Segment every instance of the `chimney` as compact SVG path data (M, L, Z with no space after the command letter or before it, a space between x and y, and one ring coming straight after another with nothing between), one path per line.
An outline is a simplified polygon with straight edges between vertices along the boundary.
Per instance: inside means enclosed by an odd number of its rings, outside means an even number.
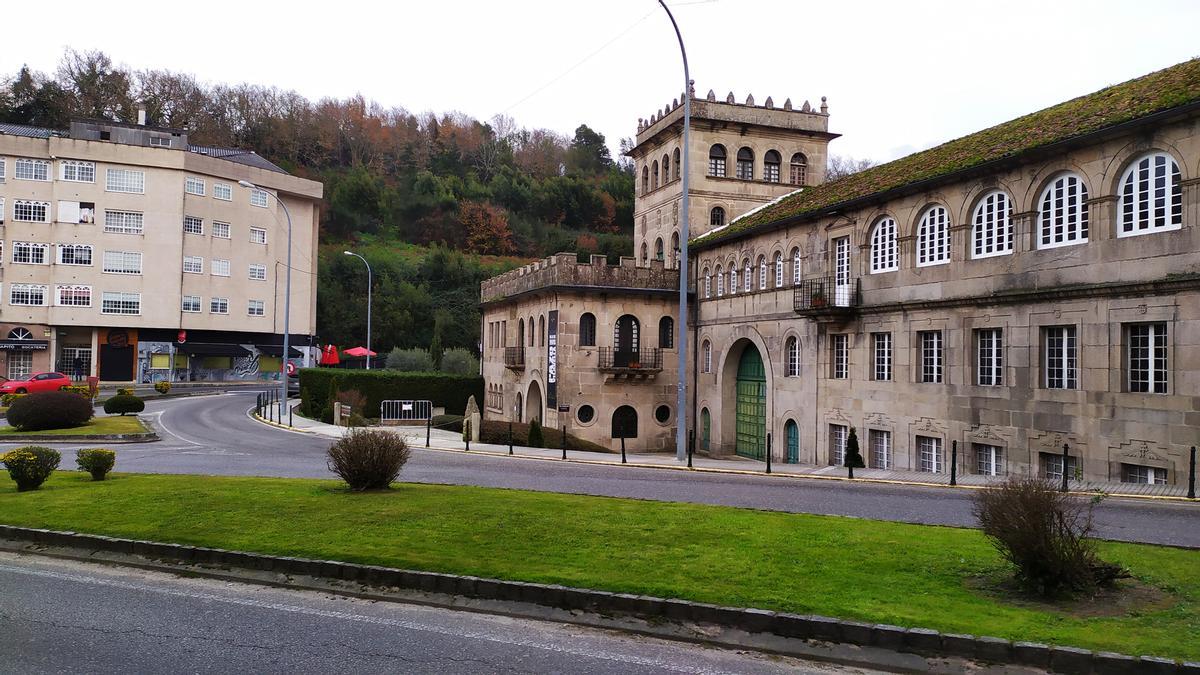
M146 126L146 116L147 112L144 104L139 104L138 111L137 124L141 126Z

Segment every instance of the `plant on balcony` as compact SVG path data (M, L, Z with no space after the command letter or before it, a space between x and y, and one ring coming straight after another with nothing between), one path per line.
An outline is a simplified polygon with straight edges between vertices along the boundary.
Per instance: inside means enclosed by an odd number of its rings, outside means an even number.
M822 308L826 306L826 298L822 287L817 287L813 291L810 297L810 306L816 308Z

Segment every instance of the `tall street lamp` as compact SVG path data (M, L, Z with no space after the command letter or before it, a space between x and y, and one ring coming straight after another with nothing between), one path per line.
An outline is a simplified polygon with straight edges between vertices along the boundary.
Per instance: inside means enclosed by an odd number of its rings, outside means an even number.
M288 385L287 366L290 353L290 312L292 257L292 221L286 205L276 194L262 189L247 180L238 180L239 185L250 190L256 190L273 197L283 210L287 220L287 245L285 283L285 297L282 356L281 360L280 373L279 419L282 420L286 413L288 393Z
M368 274L367 320L366 357L366 369L371 370L371 352L370 348L371 342L371 314L372 292L372 272L368 261L362 255L346 250L343 254L356 257L363 261L366 266Z
M692 87L685 48L679 28L665 0L659 0L659 4L666 11L676 33L682 56L684 76L684 105L682 142L683 146L682 161L682 183L680 252L677 258L679 262L679 273L678 367L677 401L676 412L677 430L676 437L678 461L685 461L687 450L687 378L686 363L687 341L688 243L689 238L690 106Z

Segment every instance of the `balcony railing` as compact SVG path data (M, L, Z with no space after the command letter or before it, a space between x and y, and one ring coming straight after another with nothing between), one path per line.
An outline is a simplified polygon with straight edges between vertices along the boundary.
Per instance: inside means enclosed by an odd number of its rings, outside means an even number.
M521 346L515 347L504 347L504 365L508 368L516 370L525 370L525 348Z
M598 367L601 371L610 372L617 372L633 374L638 373L655 373L662 370L662 348L646 348L635 350L621 350L608 347L600 347Z
M845 279L839 284L833 276L804 279L794 290L794 310L798 313L808 315L834 315L854 313L861 303L860 287L858 278Z

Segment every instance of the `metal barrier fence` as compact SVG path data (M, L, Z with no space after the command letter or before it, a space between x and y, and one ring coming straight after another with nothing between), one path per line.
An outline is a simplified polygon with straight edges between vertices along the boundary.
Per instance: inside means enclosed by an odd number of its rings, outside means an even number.
M398 425L421 424L426 422L432 418L432 402L428 400L385 400L380 403L381 416L380 421L381 425Z

